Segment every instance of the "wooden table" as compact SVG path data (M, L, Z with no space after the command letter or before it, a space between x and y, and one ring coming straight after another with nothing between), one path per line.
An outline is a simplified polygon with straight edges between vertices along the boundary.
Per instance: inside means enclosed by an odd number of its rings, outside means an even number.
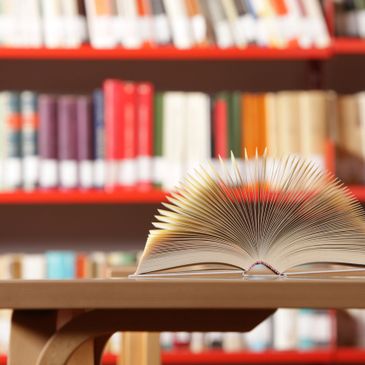
M270 315L279 307L290 308L306 307L311 308L365 308L365 279L308 280L298 279L255 280L251 279L209 280L196 279L192 280L178 279L148 280L109 279L105 280L40 281L0 281L0 307L14 309L9 354L9 365L35 365L98 364L106 341L115 331L248 331Z

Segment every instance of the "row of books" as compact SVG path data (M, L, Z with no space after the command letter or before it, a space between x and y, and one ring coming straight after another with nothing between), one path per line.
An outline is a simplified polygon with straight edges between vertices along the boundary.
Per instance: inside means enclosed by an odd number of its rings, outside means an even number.
M342 37L352 37L365 38L365 1L361 0L338 0L334 2L335 4L335 35Z
M88 38L94 48L111 48L121 45L126 48L137 48L147 45L164 45L171 44L182 49L213 44L221 48L234 47L244 47L249 44L254 44L280 48L293 45L304 47L325 47L329 45L330 39L320 0L264 0L260 1L248 0L138 0L66 0L4 0L0 8L0 43L7 46L26 47L40 47L44 45L51 48L62 47L78 47Z
M365 92L361 92L354 94L338 96L338 103L335 133L336 143L336 173L346 184L365 184Z
M103 88L95 91L92 96L82 96L41 94L37 96L34 92L0 92L0 186L2 190L48 188L75 189L132 187L149 188L155 185L170 190L188 173L203 161L211 159L228 158L231 150L238 159L244 155L244 145L250 158L254 156L257 148L261 154L267 146L270 155L301 154L314 160L319 166L324 167L327 126L329 93L320 91L286 91L275 93L260 93L222 92L212 95L200 92L155 92L151 83L136 83L110 79L104 82Z
M274 315L263 322L251 331L247 333L228 332L230 333L212 332L205 333L197 332L190 333L184 332L173 333L171 332L162 332L160 338L161 346L165 351L187 349L194 353L197 353L213 349L220 349L228 353L245 351L286 350L311 350L321 348L329 348L334 345L334 340L335 320L333 314L327 310L318 310L302 309L298 310L288 309L279 309Z

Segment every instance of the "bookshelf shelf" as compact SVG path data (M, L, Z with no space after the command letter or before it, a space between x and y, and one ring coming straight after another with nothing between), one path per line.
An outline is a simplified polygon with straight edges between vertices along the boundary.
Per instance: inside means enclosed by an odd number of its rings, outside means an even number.
M0 192L0 205L12 204L16 205L39 204L39 205L48 204L64 205L71 204L156 204L166 200L166 192L156 189L152 189L146 190L134 188L128 189L116 189L110 192L99 190L86 190L88 191L76 190L65 191L59 190L51 190L27 192L26 191L4 192ZM365 202L365 186L358 185L349 187L352 192L361 202Z
M26 192L22 191L16 192L8 192L0 193L0 204L68 204L136 204L140 203L149 204L158 203L166 199L166 193L160 190L155 189L147 190L132 189L117 189L110 192L94 190L82 191L77 190L71 191L64 191L56 190L44 191Z
M363 39L353 38L338 38L334 39L332 47L335 55L357 55L355 54L361 55L361 54L365 55L365 42Z
M233 60L256 59L327 59L331 57L332 53L331 48L320 49L314 48L310 49L292 48L281 49L267 48L252 46L242 49L235 48L223 49L215 47L196 48L184 50L180 50L173 47L168 47L132 49L124 49L120 47L112 49L95 49L88 45L75 49L19 48L0 48L0 59L49 60L55 59L74 60L169 60Z

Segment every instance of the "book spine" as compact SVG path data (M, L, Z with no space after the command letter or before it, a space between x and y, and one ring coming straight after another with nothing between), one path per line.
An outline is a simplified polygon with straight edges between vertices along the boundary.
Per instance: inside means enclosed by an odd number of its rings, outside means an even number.
M38 182L38 135L39 119L37 101L37 95L33 92L29 91L25 91L20 94L22 126L22 147L23 165L22 169L23 181L23 185L26 190L34 190Z
M223 48L233 47L233 39L228 20L225 14L221 3L217 1L207 1L206 3L208 7L214 30L216 40L218 47Z
M57 170L58 166L57 159L57 123L57 112L56 99L52 96L43 94L39 96L39 153L40 163L39 170L40 168L39 183L41 188L55 188L58 183L58 175Z
M121 41L122 45L126 48L138 48L142 46L142 39L138 13L137 5L135 1L125 0L117 0L117 7L123 31L121 34Z
M117 183L119 161L121 158L123 147L123 138L121 124L123 116L122 111L122 105L123 83L118 80L107 79L104 83L103 90L104 88L104 109L105 131L105 147L106 169L106 179L105 183L107 190L115 187Z
M156 93L154 100L154 115L153 138L153 182L155 186L160 187L162 186L163 177L165 172L165 165L163 155L163 107L164 97L162 93Z
M168 21L166 10L164 4L162 0L150 0L152 15L152 23L153 37L154 43L161 45L165 45L171 43L171 32L170 27Z
M102 90L96 90L93 94L93 112L94 134L93 132L94 139L93 143L94 149L94 186L98 188L104 187L105 183L105 134L104 111L104 95Z
M141 42L142 40L143 45L151 45L153 44L152 33L152 22L151 9L151 5L149 0L137 0L138 22L138 26L140 30Z
M116 21L114 13L113 2L110 0L85 0L86 9L89 33L92 46L99 49L106 48L114 48L117 44L118 35L116 33ZM50 1L48 0L42 0L45 1Z
M66 189L76 188L78 184L77 147L77 131L76 98L72 96L61 96L58 100L58 147L59 169L59 173L60 187Z
M77 127L77 154L79 177L79 186L84 189L90 189L93 185L93 137L92 114L92 109L91 98L87 96L79 96L76 101L77 105L76 113Z
M123 86L122 99L123 97L122 112L122 117L120 121L121 124L120 129L120 137L122 141L122 145L120 159L121 159L119 167L119 177L118 181L120 186L125 187L130 187L136 184L137 180L137 88L135 83L125 82Z
M77 0L61 0L61 5L63 24L63 43L64 47L69 48L76 48L80 46L82 41L82 36L79 21L78 13Z
M192 47L193 44L189 26L189 21L185 2L182 0L164 0L164 4L167 12L171 28L173 41L176 48L184 49Z
M207 42L207 25L206 20L201 10L200 5L198 0L185 0L186 7L189 18L193 41L197 45L205 45Z
M5 165L7 152L6 149L7 146L6 141L7 132L7 127L5 123L6 113L6 103L7 101L6 92L0 92L0 190L4 190L5 188L5 177L6 173Z
M21 187L22 179L22 166L21 135L21 122L20 103L19 94L14 92L6 92L6 115L5 119L6 129L6 145L5 178L5 189L13 190Z
M138 160L138 182L141 187L152 187L152 161L153 145L152 147L153 139L153 93L154 95L153 85L149 83L142 83L137 86L137 116L138 122L137 126L138 140L137 150Z
M46 47L51 48L55 48L63 46L63 32L62 13L60 0L41 0L41 4L43 23L43 30L44 40Z
M228 151L229 147L228 142L228 110L227 99L222 95L218 95L215 100L214 105L214 127L213 125L214 143L215 149L214 156L217 160L220 156L223 160L228 158Z
M235 91L229 95L229 143L230 149L234 154L236 158L239 158L242 154L241 129L241 92Z

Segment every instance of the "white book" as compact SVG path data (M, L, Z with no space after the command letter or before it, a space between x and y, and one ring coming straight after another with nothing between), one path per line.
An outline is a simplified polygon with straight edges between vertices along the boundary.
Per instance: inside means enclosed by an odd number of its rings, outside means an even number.
M166 13L164 11L162 0L150 0L151 9L153 14L151 21L152 25L152 38L155 44L168 44L171 40L171 31Z
M233 46L234 44L232 33L228 19L225 15L224 10L221 3L217 1L206 1L206 5L208 8L212 21L214 31L217 44L218 47L223 48L228 48Z
M333 336L333 329L334 327L333 318L329 310L313 310L314 323L312 329L313 341L316 347L328 348L331 344Z
M191 333L190 346L190 351L193 353L199 353L203 352L204 348L204 333L200 332L193 332Z
M21 262L22 272L22 279L27 280L33 280L44 279L47 277L46 270L46 260L45 255L41 254L27 254L22 256Z
M272 336L273 329L272 324L273 321L271 317L261 323L249 332L245 334L245 338L247 343L248 348L252 351L263 351L269 349L271 346L273 341Z
M205 161L209 160L211 153L211 142L210 138L211 134L210 127L210 99L208 95L200 92L192 92L186 94L186 121L185 125L186 133L185 139L186 172L190 173L194 173L194 169L196 168Z
M222 0L222 5L230 24L234 43L237 47L244 47L246 44L246 37L245 35L243 26L242 21L239 16L233 0Z
M187 12L186 5L183 0L164 0L164 3L172 32L172 36L173 42L176 48L185 49L193 47L193 42L191 29Z
M288 25L286 29L286 33L287 41L289 42L292 40L297 40L299 45L303 48L307 48L310 47L312 42L310 34L310 30L308 30L310 24L307 18L302 15L297 1L285 0L285 4L288 10Z
M278 309L273 316L273 324L274 328L273 335L273 346L275 350L288 350L296 348L297 340L297 327L298 311L294 309Z
M227 332L223 334L223 338L222 345L224 352L230 353L235 352L240 352L244 348L244 344L243 339L240 333L238 332Z
M151 6L150 2L146 0L142 0L142 3L145 10L145 13L142 15L139 14L137 21L138 23L139 34L141 38L142 43L151 43L153 39L152 17Z
M116 21L116 17L113 12L114 8L114 0L85 0L88 27L90 38L91 45L95 48L115 48L118 42L118 36L116 33L117 26Z
M78 12L77 0L61 0L61 4L63 23L63 46L67 48L76 48L80 46L84 38L82 20Z
M1 309L0 312L0 354L3 355L7 355L9 352L9 343L11 331L11 326L12 310L8 309Z
M358 32L358 36L361 38L365 38L365 9L357 9L356 12L356 20Z
M27 47L41 47L42 43L42 26L40 12L40 8L38 0L12 0L12 17L14 22L12 36L10 40L12 46Z
M120 41L122 45L126 48L140 48L142 45L142 38L139 19L136 1L124 0L117 0L117 7L118 13L117 17L119 22L120 30Z
M46 47L50 48L54 48L63 47L64 27L62 13L61 4L60 0L41 0L42 15L43 21L43 28L44 42Z
M269 43L269 30L267 20L265 16L264 15L265 9L265 5L264 0L256 0L254 1L250 1L250 3L256 16L256 43L260 46L266 47Z
M203 44L207 39L207 24L206 20L202 14L198 13L199 14L194 14L190 19L190 26L192 33L193 43L196 44Z
M356 98L359 120L361 134L360 137L361 141L361 145L362 157L365 158L365 91L358 93Z
M182 92L167 92L164 94L163 111L163 121L164 125L163 132L163 155L165 162L164 176L162 178L163 184L163 188L169 190L173 189L182 179L184 171L184 165L186 147L185 143L186 123L186 95Z
M309 19L310 25L308 29L312 37L312 42L316 47L321 48L328 47L331 41L326 23L318 0L307 0L303 2Z

